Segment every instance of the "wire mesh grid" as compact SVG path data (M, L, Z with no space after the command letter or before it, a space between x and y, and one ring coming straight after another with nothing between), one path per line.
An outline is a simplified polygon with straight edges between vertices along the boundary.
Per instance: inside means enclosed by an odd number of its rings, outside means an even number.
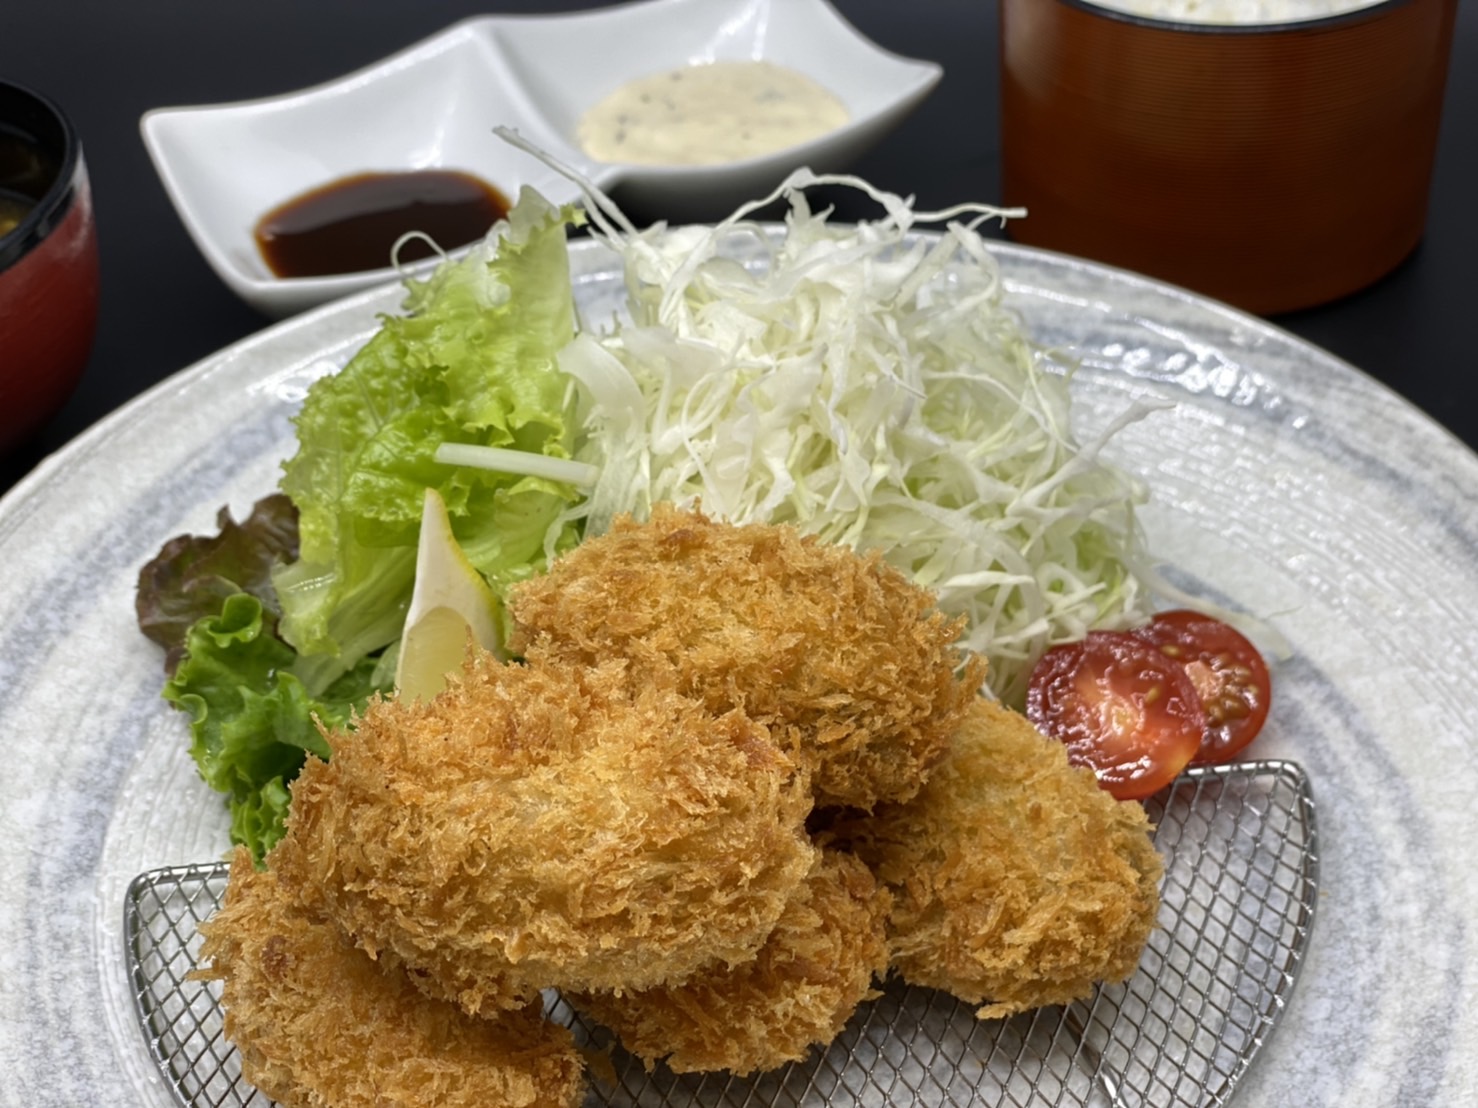
M1315 805L1303 770L1289 762L1265 761L1193 769L1146 804L1166 866L1159 920L1133 978L1065 1008L1040 1009L1006 1020L976 1021L971 1006L937 992L890 982L881 997L861 1007L837 1041L800 1064L746 1080L724 1074L674 1075L659 1066L653 1073L611 1043L608 1031L587 1024L554 994L547 999L551 1017L573 1027L578 1040L607 1054L586 1105L798 1107L827 1105L998 1105L1016 1108L1057 1106L1224 1105L1272 1030L1293 987L1313 922L1318 875ZM273 1103L242 1079L236 1050L225 1040L218 985L190 979L200 941L196 926L217 908L226 887L226 866L221 864L174 867L145 873L130 883L125 906L125 938L136 1012L163 1077L182 1108L265 1108Z

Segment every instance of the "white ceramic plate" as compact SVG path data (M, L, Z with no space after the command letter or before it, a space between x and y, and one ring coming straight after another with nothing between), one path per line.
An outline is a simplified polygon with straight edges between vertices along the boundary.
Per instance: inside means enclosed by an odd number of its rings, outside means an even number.
M1000 246L1015 305L1042 341L1078 351L1086 361L1074 384L1080 429L1088 435L1139 394L1172 398L1177 404L1115 437L1112 456L1150 481L1156 501L1145 517L1152 542L1183 586L1261 615L1291 643L1293 654L1276 666L1275 710L1255 753L1298 761L1310 775L1319 812L1323 893L1310 949L1289 1009L1241 1087L1237 1104L1468 1104L1478 1087L1478 968L1469 921L1478 913L1478 873L1471 861L1478 779L1478 636L1470 629L1478 601L1478 457L1390 393L1345 364L1254 319L1146 280L1059 256ZM220 505L243 511L272 485L293 441L289 419L309 380L342 364L400 299L388 286L283 323L182 372L95 426L0 501L0 688L6 771L0 778L0 1104L55 1108L100 1104L169 1105L131 1011L123 968L122 907L127 881L149 867L213 860L226 848L225 811L188 762L184 721L159 700L161 654L134 629L133 590L138 568L173 534L210 529ZM603 314L620 298L612 260L587 241L573 251L580 303Z
M459 169L481 177L512 200L529 184L557 203L578 198L577 188L539 160L493 136L494 126L506 126L605 188L622 188L626 207L672 220L716 220L746 199L764 195L792 169L805 164L820 173L840 169L902 120L939 82L941 67L892 55L863 37L825 0L643 0L604 9L548 17L496 16L472 18L351 75L317 87L252 102L152 110L140 120L144 142L180 219L213 270L243 299L275 319L394 278L390 269L321 278L278 278L268 268L253 239L254 227L264 213L307 190L358 172L434 168ZM802 72L833 92L848 107L849 123L821 137L768 156L718 166L656 167L595 162L580 150L573 136L580 116L612 90L634 78L694 63L761 59Z

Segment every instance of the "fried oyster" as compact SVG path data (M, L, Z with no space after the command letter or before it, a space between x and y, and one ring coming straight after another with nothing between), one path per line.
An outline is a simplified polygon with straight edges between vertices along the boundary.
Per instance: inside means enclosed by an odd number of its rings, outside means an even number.
M1141 805L1117 801L1098 786L1091 770L1069 766L1063 745L1043 737L1024 716L981 698L960 726L948 755L912 802L880 809L872 818L840 822L829 834L853 848L894 895L889 924L892 968L910 983L944 990L979 1007L983 1019L1087 997L1097 982L1124 980L1134 972L1156 917L1163 864L1150 839L1148 822Z
M671 682L718 714L737 709L770 728L776 740L809 772L817 804L869 809L882 800L905 800L916 791L984 680L984 661L956 650L961 625L936 610L933 596L875 556L864 556L781 525L729 525L668 505L657 505L648 523L620 517L608 533L582 543L543 574L518 586L509 601L517 626L514 647L590 666L612 657L625 658L635 679Z
M226 1036L240 1052L243 1076L286 1108L413 1108L428 1104L459 1108L572 1108L582 1102L586 1085L583 1061L567 1028L545 1021L538 1005L499 1014L496 1020L473 1019L454 1005L428 997L403 976L375 963L317 910L293 897L271 870L257 870L245 848L238 848L232 861L225 905L202 926L201 977L222 981Z
M574 1005L615 1032L624 1048L651 1065L661 1061L677 1073L723 1070L742 1076L804 1059L812 1047L830 1044L862 1001L873 995L873 980L886 972L888 957L885 928L890 898L859 860L842 852L828 851L821 855L754 960L734 966L720 965L699 972L682 983L650 989L576 995L569 998Z
M707 964L753 959L812 864L816 851L803 829L811 804L807 784L763 728L736 710L717 716L660 683L632 688L619 661L592 668L559 663L506 664L484 653L431 702L384 701L371 704L352 733L330 735L331 760L311 760L295 784L288 831L268 859L291 887L323 898L327 913L371 955L403 964L427 990L477 1014L524 1005L546 988L643 988L683 979Z

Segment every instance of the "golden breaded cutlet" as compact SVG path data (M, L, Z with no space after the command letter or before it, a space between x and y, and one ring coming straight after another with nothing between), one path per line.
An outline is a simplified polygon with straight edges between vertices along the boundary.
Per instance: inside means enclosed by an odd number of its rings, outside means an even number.
M584 1064L568 1029L545 1021L538 1007L503 1013L495 1020L472 1018L450 1003L426 997L405 978L374 963L330 922L290 896L270 870L257 870L244 847L233 858L224 906L203 924L202 977L222 981L226 1037L239 1049L244 1077L285 1108L501 1108L572 1108L582 1102L585 1088Z
M941 989L980 1007L978 1015L989 1018L1087 997L1097 982L1121 982L1134 972L1156 917L1163 864L1150 839L1148 821L1139 803L1118 801L1100 788L1090 770L1069 766L1063 744L1044 738L1024 716L981 698L958 729L949 752L914 800L836 826L829 834L854 848L895 896L889 926L892 968L911 984Z
M696 512L658 504L645 524L622 516L606 534L588 539L553 564L548 573L517 585L508 602L516 625L514 648L591 666L614 656L627 659L634 681L670 680L718 714L738 707L764 725L810 774L817 804L869 809L882 800L907 800L928 772L984 679L984 662L956 650L961 625L937 611L933 596L877 557L806 537L790 526L723 524Z
M286 834L267 860L302 896L321 896L328 914L370 954L405 965L425 988L478 1014L523 1005L547 988L649 987L685 977L705 964L753 958L816 855L803 826L812 805L806 783L762 727L735 710L717 717L666 686L631 687L619 661L588 669L551 660L509 665L485 653L473 657L446 690L430 701L372 702L351 732L330 735L331 760L310 760L295 783Z
M787 906L771 936L752 962L702 970L684 983L643 991L568 995L574 1006L615 1032L623 1047L651 1066L663 1059L673 1072L727 1071L742 1076L804 1059L812 1047L831 1043L860 1003L873 993L873 980L887 971L886 923L889 897L862 863L850 855L827 850Z

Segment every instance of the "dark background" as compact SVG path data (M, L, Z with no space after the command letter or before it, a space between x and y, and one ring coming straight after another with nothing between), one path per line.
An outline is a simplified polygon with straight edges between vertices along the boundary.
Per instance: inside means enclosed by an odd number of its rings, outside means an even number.
M47 93L67 111L81 134L94 189L102 263L101 316L90 366L75 397L33 446L0 459L0 492L90 424L154 383L270 323L231 294L200 257L168 202L139 137L138 118L149 108L229 101L283 93L343 75L473 14L549 12L599 6L600 0L230 0L3 0L0 4L0 75ZM1427 233L1417 251L1392 275L1337 304L1275 318L1276 323L1343 358L1408 398L1473 447L1478 447L1478 19L1471 0L1459 8ZM942 62L945 79L914 116L852 168L882 188L916 196L923 207L999 199L997 13L995 0L833 0L861 32L894 52Z

